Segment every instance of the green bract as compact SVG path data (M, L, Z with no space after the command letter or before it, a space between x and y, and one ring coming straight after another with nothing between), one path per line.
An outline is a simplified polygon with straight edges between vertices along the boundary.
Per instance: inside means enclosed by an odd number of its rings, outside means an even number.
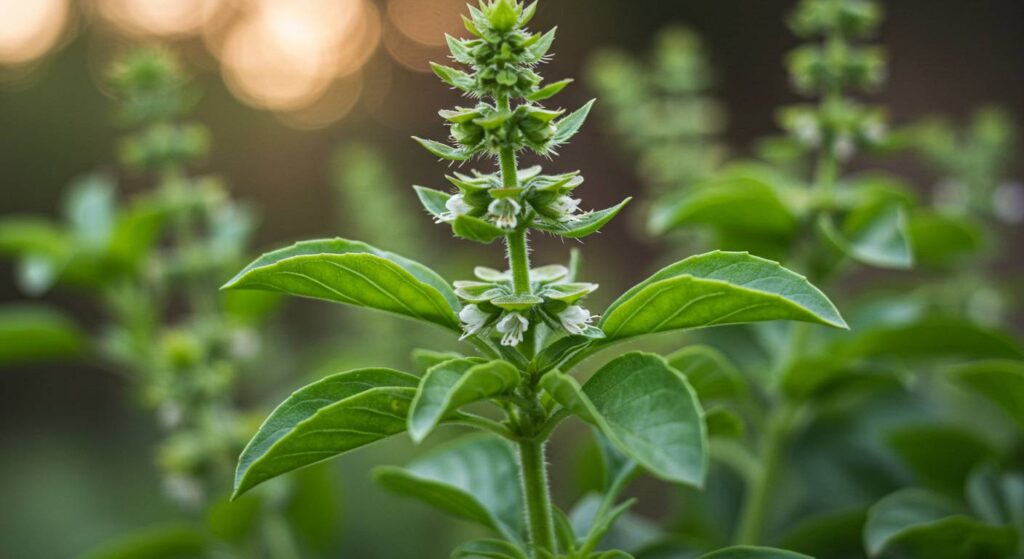
M618 298L598 324L583 302L599 286L579 279L579 262L530 267L528 244L531 229L563 237L581 238L597 232L623 209L629 199L606 210L582 213L576 191L584 182L579 173L543 174L540 167L518 168L517 155L525 150L549 156L582 128L593 102L573 112L541 106L572 80L543 85L536 67L545 60L555 32L535 33L525 30L537 7L512 0L483 0L464 20L472 38L447 37L453 59L466 69L432 65L438 77L473 100L471 106L440 111L450 128L452 144L416 139L435 157L460 162L487 156L497 161L497 171L461 171L446 177L453 191L414 187L420 202L436 222L450 225L455 236L482 243L505 241L508 270L476 267L473 279L448 283L420 264L362 243L340 239L306 242L262 256L228 283L226 288L270 290L392 312L455 330L481 354L474 357L422 350L414 354L422 378L376 368L339 373L297 391L269 417L239 459L236 496L271 478L404 431L418 444L444 423L491 431L489 438L466 437L403 468L380 467L374 476L383 486L489 528L499 539L473 541L455 550L454 557L570 558L629 557L622 551L597 551L603 537L633 502L615 503L638 466L664 480L692 486L703 485L710 458L709 432L735 437L744 429L738 414L721 406L706 416L698 394L719 405L726 394L739 395L744 388L726 389L736 372L710 349L674 356L683 373L655 354L629 353L612 359L581 387L572 375L575 365L613 342L669 330L781 319L799 320L843 328L845 323L829 300L803 278L774 263L742 253L714 253L692 257L667 268ZM573 532L567 516L550 502L544 444L561 421L572 414L597 428L624 465L586 528Z

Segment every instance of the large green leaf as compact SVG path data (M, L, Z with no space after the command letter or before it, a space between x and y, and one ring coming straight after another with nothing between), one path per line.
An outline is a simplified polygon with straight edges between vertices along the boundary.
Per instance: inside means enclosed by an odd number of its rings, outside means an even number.
M966 515L956 503L938 495L920 489L904 489L882 499L870 508L864 534L865 547L870 555L877 556L889 551L908 553L913 557L932 559L999 558L1012 556L1016 546L1016 535L1011 527L986 524Z
M454 309L459 308L457 298L447 283L433 271L418 263L363 243L341 239L300 242L290 247L265 254L244 269L224 286L230 289L260 289L372 308L430 322L456 331L460 329Z
M482 362L477 359L453 359L431 367L422 379L408 416L408 428L410 435L415 442L421 442L439 423L445 417L462 406L503 393L515 387L519 381L519 371L512 365L503 361Z
M747 392L747 383L742 373L717 350L708 346L695 345L687 347L672 354L666 358L670 366L682 373L693 387L701 402L706 403L718 400L733 400L742 398Z
M0 308L0 365L6 366L52 359L74 357L81 354L87 342L85 335L70 318L55 310L45 307L16 305Z
M555 370L541 378L541 386L560 404L582 419L596 426L620 451L657 476L668 481L698 486L703 484L708 462L708 444L702 409L694 391L684 377L659 356L647 353L631 352L616 358L597 371L582 389L572 377Z
M648 225L653 233L662 234L677 228L691 225L711 227L718 230L740 232L755 236L769 236L784 237L793 233L797 224L797 218L774 188L762 180L749 176L738 176L700 184L689 190L683 197L655 208Z
M460 439L412 462L406 467L383 466L374 469L374 479L383 486L399 494L418 499L453 515L480 524L497 532L507 539L518 542L523 532L523 501L518 476L517 460L512 448L505 440L489 435L471 435Z
M236 497L264 481L296 469L313 464L404 431L408 411L419 381L417 377L394 370L377 368L355 370L332 375L296 391L273 411L241 454L236 472L234 493Z
M211 546L201 529L185 524L169 524L149 528L125 535L104 544L94 550L83 555L83 559L184 559L205 557Z
M992 464L988 463L976 468L968 479L965 492L967 500L973 512L984 521L995 524L1011 524L1016 527L1019 533L1024 533L1024 473L1017 471L1003 473Z
M951 496L958 496L962 494L964 484L971 470L979 463L994 457L995 453L984 440L962 428L946 425L903 425L888 433L888 443L910 469L923 486L943 492Z
M910 214L909 229L915 260L922 265L934 267L947 266L961 262L964 258L976 253L985 246L984 232L980 225L968 216L949 215L925 209L918 209Z
M663 269L628 291L612 304L604 314L600 324L609 341L624 339L639 335L681 329L772 320L797 320L844 328L846 324L830 300L803 277L782 267L777 263L743 253L716 251L688 258Z
M819 225L827 238L840 250L849 257L859 262L872 266L901 269L910 268L914 261L909 233L908 219L903 205L897 202L884 202L857 209L844 218L840 226L829 216L822 215L819 221Z
M953 378L974 392L988 399L999 407L1024 428L1024 361L1014 360L988 360L959 367L953 373Z
M0 220L0 253L16 256L27 254L39 254L54 258L63 258L68 257L73 240L70 234L63 228L49 220L30 216L10 216Z
M812 559L811 557L795 552L772 548L749 546L735 546L718 550L707 554L702 555L697 559Z
M842 343L845 353L852 357L888 357L925 359L954 357L967 358L1005 358L1018 359L1024 357L1024 349L1009 333L973 323L956 317L926 317L906 323L863 330L849 342Z

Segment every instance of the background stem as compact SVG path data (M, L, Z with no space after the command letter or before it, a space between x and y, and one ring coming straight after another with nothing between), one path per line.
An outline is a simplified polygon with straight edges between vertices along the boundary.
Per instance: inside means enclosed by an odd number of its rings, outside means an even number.
M736 543L742 545L754 545L761 542L765 521L778 481L778 477L788 444L794 409L786 404L776 408L768 418L765 434L761 442L760 455L760 468L754 482L748 489L736 535Z
M543 442L535 439L525 439L518 442L523 489L525 498L530 535L530 540L536 549L551 552L555 552L555 540Z

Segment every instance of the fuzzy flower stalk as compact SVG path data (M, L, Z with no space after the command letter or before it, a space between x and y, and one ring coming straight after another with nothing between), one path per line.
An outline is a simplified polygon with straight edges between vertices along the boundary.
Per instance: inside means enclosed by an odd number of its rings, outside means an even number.
M626 204L595 212L581 210L581 200L572 194L584 182L577 172L545 175L540 167L518 169L518 155L526 151L550 157L580 129L593 102L572 113L542 105L572 82L567 79L545 85L536 68L548 58L556 30L536 34L525 29L536 12L537 3L527 5L511 0L496 0L469 7L470 15L463 19L470 38L446 37L452 58L464 70L436 63L431 66L439 78L463 94L471 104L439 112L450 128L450 143L416 138L428 151L445 160L462 162L477 158L495 160L498 170L488 173L475 170L445 177L453 187L451 193L416 186L421 201L437 222L449 224L457 236L485 244L504 238L507 246L507 272L478 268L475 280L455 282L456 292L463 306L460 316L466 336L496 337L502 345L535 347L537 338L558 334L601 337L600 330L590 325L595 317L579 303L598 286L575 281L563 265L530 269L527 232L532 229L574 239L594 233Z

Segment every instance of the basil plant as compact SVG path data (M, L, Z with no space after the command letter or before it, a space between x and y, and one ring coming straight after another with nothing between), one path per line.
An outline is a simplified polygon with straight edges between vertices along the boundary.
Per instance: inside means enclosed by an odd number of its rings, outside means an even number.
M546 173L539 167L519 168L517 156L525 151L551 157L581 129L593 102L571 113L544 105L572 81L544 82L536 70L547 57L556 32L534 33L525 29L538 7L513 0L484 0L464 18L470 39L447 38L452 57L463 69L435 64L433 70L444 82L464 94L470 106L440 111L450 128L451 142L416 139L432 154L447 161L494 160L498 170L458 172L446 177L450 191L416 187L420 201L437 223L449 226L457 237L482 244L505 244L508 270L475 267L472 278L449 282L421 263L357 241L336 238L302 242L261 256L226 284L225 288L266 290L389 312L439 328L466 343L466 355L424 351L417 353L422 375L384 368L357 369L331 375L294 392L271 413L240 456L235 479L236 497L278 476L401 433L420 443L441 426L457 425L481 432L453 442L403 467L381 467L374 475L383 486L489 528L495 537L463 544L453 557L546 558L629 557L625 552L597 550L605 533L633 501L619 502L620 492L639 471L671 483L700 487L708 471L709 449L707 419L689 377L656 353L618 352L583 383L573 375L578 365L606 348L650 334L739 323L792 320L845 329L846 324L830 300L803 277L773 262L742 252L711 252L677 261L630 289L597 316L584 301L598 286L579 277L578 257L562 264L531 265L528 247L531 230L577 240L601 230L630 200L604 210L587 211L576 194L584 181L579 172ZM609 482L600 502L587 518L571 520L551 499L544 445L561 422L571 416L591 425L607 449ZM756 547L714 551L708 557L786 556Z

